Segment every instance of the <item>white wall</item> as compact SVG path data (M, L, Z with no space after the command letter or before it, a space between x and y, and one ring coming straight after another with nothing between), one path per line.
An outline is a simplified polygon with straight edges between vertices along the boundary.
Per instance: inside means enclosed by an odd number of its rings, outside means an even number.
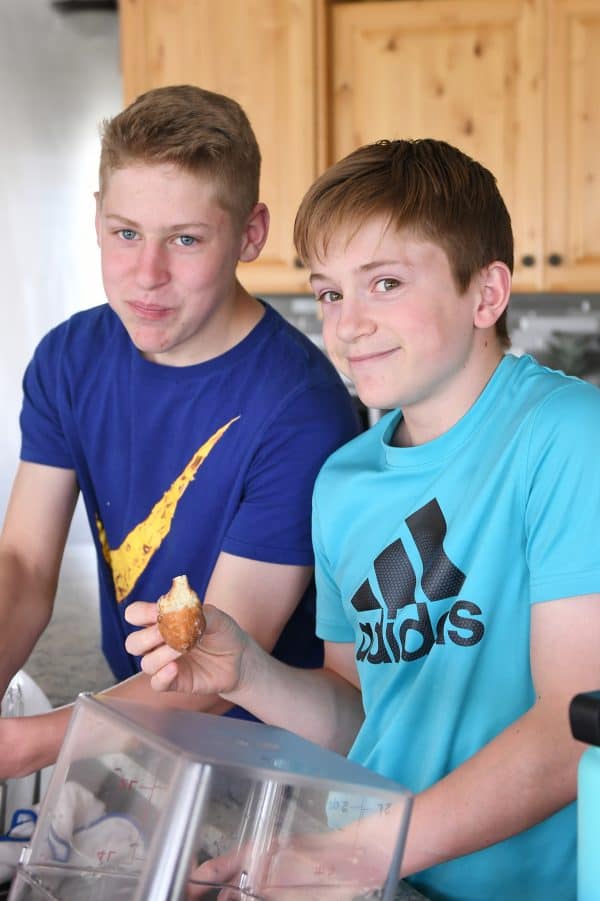
M75 311L103 301L93 223L93 193L97 186L98 122L122 108L118 56L118 27L116 11L95 9L67 13L53 7L50 0L0 0L0 306L2 326L0 333L0 407L3 423L0 435L0 519L4 514L20 446L18 423L22 373L38 340L48 329ZM82 510L78 509L69 541L89 541Z

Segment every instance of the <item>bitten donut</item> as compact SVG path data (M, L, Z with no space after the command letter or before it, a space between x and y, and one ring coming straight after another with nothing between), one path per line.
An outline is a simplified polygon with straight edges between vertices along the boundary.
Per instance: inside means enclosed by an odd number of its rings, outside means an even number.
M175 576L168 592L158 599L158 617L157 622L160 633L165 643L175 650L185 652L193 647L205 629L206 625L201 603L197 594L190 586L186 575Z

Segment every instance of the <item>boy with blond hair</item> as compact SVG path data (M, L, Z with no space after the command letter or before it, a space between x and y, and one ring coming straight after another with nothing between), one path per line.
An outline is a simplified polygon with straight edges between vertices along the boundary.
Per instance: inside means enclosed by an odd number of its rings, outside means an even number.
M312 501L317 587L317 632L325 641L324 668L305 673L269 659L249 636L217 610L207 609L207 631L197 647L181 659L159 641L153 607L132 606L127 616L148 628L128 639L157 690L213 692L250 707L257 716L338 751L416 792L401 873L430 898L459 901L564 901L575 898L575 807L577 762L584 748L569 734L568 707L572 696L600 685L600 556L598 552L600 473L595 454L600 440L600 392L592 385L509 353L506 320L514 255L510 219L492 173L454 147L438 140L397 140L362 147L326 171L307 192L298 214L294 235L300 256L310 266L312 287L323 314L323 342L336 365L352 379L364 404L390 410L375 426L334 453L319 472ZM375 867L381 843L375 819L364 867ZM210 664L218 649L221 654L218 673ZM222 878L220 860L208 865Z
M317 667L322 661L322 644L315 639L310 510L313 481L326 455L356 433L354 408L348 391L326 356L268 305L247 293L236 277L237 262L256 260L266 241L270 215L259 197L260 150L247 117L235 100L183 84L149 91L103 126L96 224L107 303L77 314L51 331L40 343L25 374L21 458L0 541L0 695L14 673L23 665L51 616L61 558L78 493L82 493L97 553L103 650L117 681L115 696L245 716L221 698L158 698L123 645L130 630L123 613L132 599L158 599L178 574L186 574L196 592L240 621L262 647L295 664ZM20 775L54 761L70 716L68 707L44 716L0 721L1 777Z

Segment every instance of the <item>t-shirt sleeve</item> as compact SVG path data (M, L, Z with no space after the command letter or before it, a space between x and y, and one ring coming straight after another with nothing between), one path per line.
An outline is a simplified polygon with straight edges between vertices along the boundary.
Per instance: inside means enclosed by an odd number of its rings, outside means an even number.
M341 384L332 387L316 386L302 391L294 396L267 426L252 463L246 482L244 497L223 541L223 550L232 554L274 563L297 565L314 565L311 537L311 501L314 482L321 466L329 454L357 434L357 421L351 399L345 387Z
M600 468L597 457L600 440L600 392L594 386L576 382L550 396L538 413L532 426L525 470L525 507L528 561L532 603L600 592Z
M73 468L74 464L65 437L60 418L58 396L60 388L59 377L60 348L56 332L50 332L39 344L25 372L23 380L23 399L20 417L21 439L21 448L20 457L23 461L37 463L64 468Z

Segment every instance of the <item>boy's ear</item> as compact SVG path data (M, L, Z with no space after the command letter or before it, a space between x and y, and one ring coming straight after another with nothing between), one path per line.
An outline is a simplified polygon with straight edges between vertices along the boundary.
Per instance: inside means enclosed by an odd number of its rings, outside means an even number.
M511 289L511 276L509 268L504 262L494 261L482 270L479 277L479 298L474 313L474 326L481 329L493 327L508 305Z
M100 217L101 201L99 192L94 192L95 206L95 228L98 246L100 246Z
M270 215L268 209L265 204L259 202L253 208L247 221L242 233L239 256L238 259L243 262L250 262L256 259L259 255L266 241L268 234L270 219Z

